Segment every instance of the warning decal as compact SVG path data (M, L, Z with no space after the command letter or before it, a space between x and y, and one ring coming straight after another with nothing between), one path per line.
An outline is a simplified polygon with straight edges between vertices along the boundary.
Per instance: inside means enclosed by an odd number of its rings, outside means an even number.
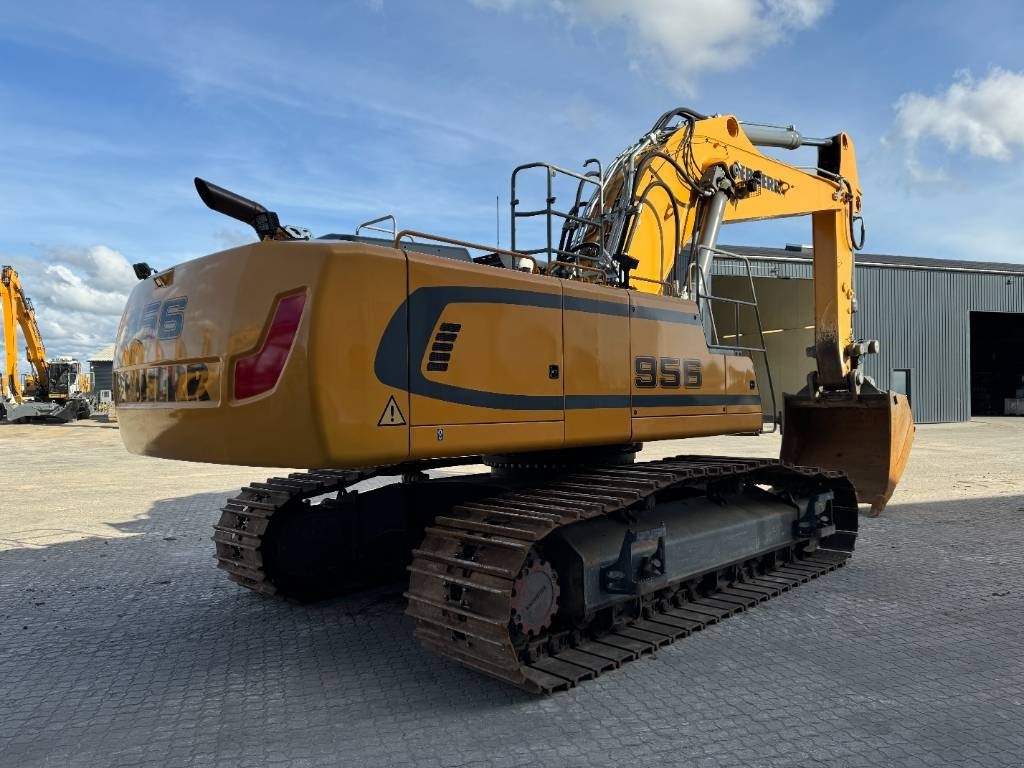
M378 426L399 426L407 424L405 419L396 401L394 396L391 396L388 401L382 413L378 422Z

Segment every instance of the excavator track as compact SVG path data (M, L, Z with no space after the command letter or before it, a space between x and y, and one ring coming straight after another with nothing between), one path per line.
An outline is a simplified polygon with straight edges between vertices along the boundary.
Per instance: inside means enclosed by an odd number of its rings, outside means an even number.
M612 626L544 632L517 594L528 578L541 579L549 589L534 591L555 603L559 589L535 547L556 529L592 518L626 511L669 489L733 479L778 486L810 479L835 492L836 504L857 519L854 490L842 473L789 465L774 460L683 456L622 467L592 468L532 487L520 488L482 501L458 505L448 514L436 518L409 566L408 614L416 620L416 636L425 648L477 671L535 693L549 693L574 686L843 565L853 550L855 531L844 530L831 537L827 548L800 553L792 546L720 568L713 589L681 588L679 583L642 595L636 615L618 619ZM531 631L524 636L524 622L530 623Z
M336 471L328 470L290 474L286 477L269 478L266 482L252 483L226 502L221 509L221 516L214 528L213 540L215 544L218 567L226 571L232 581L251 590L269 595L277 595L279 590L266 570L263 543L263 538L275 516L285 514L296 505L315 497L342 491L355 484L377 476L377 469Z
M809 480L834 490L837 505L856 515L855 493L842 473L789 465L776 460L681 456L652 462L563 470L557 478L527 485L494 481L480 499L457 504L433 518L409 564L408 613L416 622L416 636L424 647L477 671L535 693L549 693L574 686L843 565L852 551L856 531L844 530L829 539L828 547L801 553L791 546L724 566L712 589L674 584L638 597L635 615L620 615L611 626L552 631L545 621L530 619L530 608L517 593L530 577L550 584L556 600L559 586L536 547L556 530L588 519L626 513L666 491L738 480L776 486ZM236 584L263 594L304 601L367 588L376 584L362 576L349 580L333 578L299 590L275 577L266 544L272 524L304 514L320 514L320 505L307 504L312 499L337 493L337 499L326 499L322 518L337 518L348 513L347 509L329 509L354 485L379 476L405 475L436 467L478 462L478 457L390 467L302 472L250 484L225 503L213 536L218 564Z
M312 506L306 503L311 499L332 494L342 497L356 484L381 476L409 476L426 477L422 473L428 469L479 463L480 457L468 456L463 458L425 461L407 464L347 470L320 470L292 473L285 477L272 477L263 482L255 482L243 488L221 508L221 515L214 529L215 557L219 568L226 571L230 580L248 589L267 595L303 601L327 597L375 585L363 568L360 577L349 582L336 579L299 588L281 583L273 572L267 547L267 539L272 525L279 525L284 518L316 512L319 505ZM348 513L344 509L327 511L336 517Z

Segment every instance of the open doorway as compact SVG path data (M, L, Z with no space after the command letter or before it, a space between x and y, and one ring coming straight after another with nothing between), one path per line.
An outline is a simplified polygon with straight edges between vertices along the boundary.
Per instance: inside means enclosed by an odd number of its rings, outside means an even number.
M1017 391L1024 387L1024 313L970 312L970 323L971 416L1004 415L1004 400L1017 397Z
M775 396L772 403L763 354L752 354L765 417L769 420L783 410L783 393L796 393L807 384L807 376L814 368L814 361L806 355L806 349L814 344L814 305L813 282L807 279L771 278L753 278ZM713 306L716 327L723 343L755 347L760 345L755 314L750 308L716 302ZM745 300L750 300L750 281L745 277L718 275L714 277L713 293L719 296Z

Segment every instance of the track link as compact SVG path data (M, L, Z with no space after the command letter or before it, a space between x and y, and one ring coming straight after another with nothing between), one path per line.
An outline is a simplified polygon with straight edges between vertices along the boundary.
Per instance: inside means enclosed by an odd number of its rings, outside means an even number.
M521 488L482 501L462 504L434 521L409 566L408 614L416 620L416 636L424 647L463 665L538 694L567 689L843 565L853 549L855 531L841 531L831 538L829 547L796 559L787 548L778 552L784 560L767 569L752 562L736 563L741 576L726 587L701 594L680 592L677 585L644 596L642 613L606 629L563 632L525 642L511 625L514 582L537 543L562 526L627 509L666 489L735 477L759 483L774 484L810 478L836 490L836 504L853 514L855 528L856 502L852 487L841 473L788 465L776 460L681 456L672 459L578 472L535 487Z
M311 498L344 490L350 486L381 474L377 469L339 471L327 470L291 474L286 477L269 478L266 482L252 483L226 502L221 509L221 516L214 528L215 557L219 568L225 570L232 581L251 590L269 595L278 595L278 588L264 566L263 539L275 515L288 514L289 508Z
M303 601L350 591L345 585L324 584L322 589L295 591L275 582L274 574L268 571L264 548L269 527L286 516L303 512L302 504L310 499L330 494L342 495L355 484L378 477L416 475L429 469L479 463L480 456L468 456L454 459L430 460L404 464L348 470L316 470L269 478L264 482L254 482L226 501L214 530L215 556L219 568L225 570L232 581L248 589L267 595ZM350 586L357 589L372 586L363 580Z

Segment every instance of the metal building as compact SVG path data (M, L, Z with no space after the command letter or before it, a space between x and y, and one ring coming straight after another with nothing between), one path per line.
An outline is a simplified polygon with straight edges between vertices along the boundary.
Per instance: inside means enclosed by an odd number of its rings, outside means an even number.
M973 415L1003 415L1006 399L1018 397L1024 385L1024 264L959 261L860 253L855 260L855 289L859 306L854 327L859 339L879 339L881 353L865 357L865 370L880 386L907 393L917 423L966 421ZM808 246L790 246L780 249L723 246L736 257L716 256L712 294L749 298L748 263L757 297L775 391L775 413L781 409L781 392L799 390L812 366L804 350L813 343L812 251ZM757 328L752 311L737 319L734 306L715 307L716 322L720 336L756 334ZM762 383L763 398L770 399Z
M90 366L90 372L93 380L92 384L94 393L98 396L101 391L113 391L112 380L112 369L114 354L114 345L112 344L91 355L88 361Z

